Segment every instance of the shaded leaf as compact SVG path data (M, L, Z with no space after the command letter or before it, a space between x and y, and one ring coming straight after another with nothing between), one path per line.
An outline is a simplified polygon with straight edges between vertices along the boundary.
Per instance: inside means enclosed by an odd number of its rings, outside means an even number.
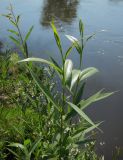
M89 123L94 126L95 126L95 125L91 119L80 109L78 108L79 107L70 102L67 102L77 113Z
M29 30L25 37L23 44L24 43L25 44L29 37L34 27L33 25Z
M79 103L82 97L84 91L85 85L87 83L84 82L79 89L77 93L75 98L75 102L73 103L78 104Z
M17 32L13 30L11 30L9 29L8 31L16 35L17 37L19 35L18 32Z
M65 62L64 67L64 71L65 83L68 84L68 87L71 81L72 73L73 64L71 60L67 59Z
M29 153L30 157L31 155L34 151L40 142L42 138L39 138L35 143L31 149Z
M12 36L9 36L10 39L18 46L20 46L20 42Z
M79 29L81 36L83 36L84 30L84 25L81 19L80 18L79 25Z
M93 95L87 99L85 100L81 100L79 104L82 110L83 109L84 109L93 103L108 97L114 94L114 92L103 93L103 90L100 90L100 91Z

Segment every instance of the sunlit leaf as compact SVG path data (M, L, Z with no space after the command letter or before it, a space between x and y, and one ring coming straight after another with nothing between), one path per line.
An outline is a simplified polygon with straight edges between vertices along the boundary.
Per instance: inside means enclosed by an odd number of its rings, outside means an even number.
M60 37L59 38L58 32L54 24L54 22L52 22L51 25L52 29L54 33L54 38L55 36L56 43L60 51L60 53L62 53L62 49Z
M78 79L81 72L80 70L72 70L72 77L70 89L71 91L72 89L75 85Z
M80 81L84 80L90 77L100 71L97 71L99 70L93 67L90 67L85 69L81 72L80 77Z
M73 64L71 60L67 59L65 62L64 68L64 72L65 82L66 84L70 84L72 75L72 72Z
M54 68L54 70L59 71L57 72L62 73L62 70L53 63L47 60L41 58L37 58L31 57L33 58L29 58L19 61L20 62L39 62L47 64L50 66Z

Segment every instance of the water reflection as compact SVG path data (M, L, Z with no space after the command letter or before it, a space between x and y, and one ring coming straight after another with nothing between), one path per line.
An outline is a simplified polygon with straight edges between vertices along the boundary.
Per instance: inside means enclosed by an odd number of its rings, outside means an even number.
M41 25L42 25L46 27L49 27L50 23L52 20L53 17L56 21L58 26L60 21L68 24L72 24L70 23L72 22L75 17L76 19L77 13L77 8L79 1L80 0L44 0L44 5L41 16L41 21L40 19Z

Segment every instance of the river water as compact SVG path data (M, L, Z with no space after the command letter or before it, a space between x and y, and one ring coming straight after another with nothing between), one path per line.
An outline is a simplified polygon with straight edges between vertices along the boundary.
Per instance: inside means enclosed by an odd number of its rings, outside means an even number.
M92 78L87 82L85 97L90 95L103 88L106 88L107 91L119 91L115 95L105 100L94 105L87 109L87 113L91 116L93 120L98 121L105 121L101 127L104 132L103 134L100 133L98 137L98 142L104 143L104 146L99 146L98 153L104 154L106 160L110 160L111 158L112 151L116 146L123 147L123 90L123 0L56 0L10 0L0 0L0 14L8 12L7 8L11 2L14 8L14 12L21 15L21 31L25 34L30 26L34 25L34 29L32 33L28 42L30 50L30 56L41 57L47 58L50 56L55 57L60 64L60 56L56 47L52 31L50 25L52 18L53 17L61 37L64 48L66 49L68 45L70 45L69 41L65 38L65 34L70 34L76 37L80 36L79 35L78 30L78 22L81 17L83 21L85 26L85 34L89 35L96 32L96 36L88 43L84 51L83 62L85 68L90 66L97 67L100 71L100 73ZM8 38L8 34L7 29L10 29L11 27L10 23L4 18L0 16L0 40L4 42L6 45L13 45ZM79 57L74 50L70 58L74 61L74 66L78 66Z

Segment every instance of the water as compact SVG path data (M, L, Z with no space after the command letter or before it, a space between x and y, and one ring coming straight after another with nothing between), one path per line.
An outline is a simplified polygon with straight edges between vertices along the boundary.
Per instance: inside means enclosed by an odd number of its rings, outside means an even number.
M57 0L25 0L10 0L14 7L15 13L21 14L22 21L21 22L21 29L24 35L30 26L34 24L34 29L29 41L30 55L38 57L43 57L48 58L48 56L52 56L56 58L60 63L60 57L56 46L54 42L54 39L52 31L50 27L50 23L53 16L56 25L61 36L64 48L66 49L70 42L65 38L64 34L70 34L78 38L78 21L81 17L85 25L85 33L88 34L95 32L97 33L94 39L90 41L86 47L84 54L84 67L92 66L96 67L100 70L99 74L88 81L88 86L86 89L85 97L97 91L102 88L106 88L107 91L119 91L113 96L107 99L101 103L101 102L94 105L87 110L91 117L96 121L105 121L102 126L103 134L99 135L98 140L100 142L105 142L105 145L99 147L98 152L104 153L106 160L110 160L111 158L112 151L115 146L123 147L123 142L122 138L123 132L123 127L122 123L123 119L123 106L122 108L123 100L123 35L123 23L122 19L123 15L123 0ZM8 34L7 29L11 28L11 26L5 18L0 17L0 40L9 45L13 45L8 38ZM7 13L6 9L9 5L10 1L8 0L0 0L0 13ZM72 58L75 66L77 66L79 58L77 54L73 52L70 58Z

